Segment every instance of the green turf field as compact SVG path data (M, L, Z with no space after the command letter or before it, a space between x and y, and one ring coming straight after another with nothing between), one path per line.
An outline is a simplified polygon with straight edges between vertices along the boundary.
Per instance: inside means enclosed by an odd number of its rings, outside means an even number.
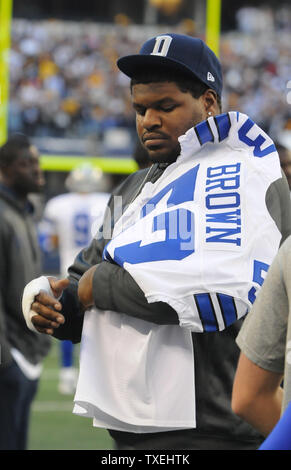
M73 395L62 395L57 391L59 369L58 360L58 348L59 342L53 339L53 345L50 353L44 363L44 370L40 382L38 393L33 403L31 417L28 450L88 450L113 449L112 441L107 431L97 428L93 428L91 419L80 417L72 414L73 404Z

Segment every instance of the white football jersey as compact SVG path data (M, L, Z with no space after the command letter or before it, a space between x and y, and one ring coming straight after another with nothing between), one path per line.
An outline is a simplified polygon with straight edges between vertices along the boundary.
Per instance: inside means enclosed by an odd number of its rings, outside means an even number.
M148 182L139 195L115 225L112 240L106 247L105 254L129 272L143 291L149 302L163 301L169 303L178 313L181 325L198 332L222 330L245 313L251 306L264 277L278 249L281 235L266 207L265 199L267 190L271 183L281 177L279 157L272 141L247 115L231 112L210 118L199 124L180 137L181 153L176 162L168 166L161 177L154 183Z
M92 239L102 224L105 211L110 195L106 193L67 193L55 197L48 201L44 211L44 219L46 223L46 229L49 235L57 235L59 240L60 269L62 275L66 275L67 269L73 262L77 254L85 247L89 245Z

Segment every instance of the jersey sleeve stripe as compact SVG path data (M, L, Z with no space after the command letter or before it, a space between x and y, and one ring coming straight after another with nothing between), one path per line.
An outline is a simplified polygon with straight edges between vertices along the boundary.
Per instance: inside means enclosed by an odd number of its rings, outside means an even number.
M200 143L200 145L203 145L208 142L214 142L214 136L207 120L195 126L195 128L194 128L198 139Z
M233 323L238 319L238 316L236 306L233 297L223 294L217 294L217 298L220 306L225 325L225 327L227 327Z
M225 294L217 293L202 293L193 295L198 316L202 326L203 332L207 332L222 331L240 318L246 314L246 307L244 303L239 302L239 306L233 297Z
M195 294L194 297L198 312L204 331L209 332L218 331L218 325L212 301L210 296L207 292L202 294Z
M228 113L225 113L215 117L214 116L214 120L217 127L219 137L219 141L221 141L228 137L231 125L231 123L230 118Z

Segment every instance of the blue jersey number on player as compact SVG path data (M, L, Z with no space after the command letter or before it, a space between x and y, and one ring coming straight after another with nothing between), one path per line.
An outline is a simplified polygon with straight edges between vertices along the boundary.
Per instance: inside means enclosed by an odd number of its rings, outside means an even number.
M162 230L165 232L164 240L145 245L141 245L141 240L139 241L115 248L114 255L114 261L122 266L125 261L134 264L148 262L166 260L181 260L193 253L195 249L195 239L194 214L187 209L173 207L184 202L193 200L194 196L197 174L199 165L193 168L168 185L150 200L141 210L141 218L150 214L156 207L160 200L169 193L167 204L169 211L161 213L153 217L152 224L152 233ZM105 257L110 258L110 257L105 249Z
M238 133L240 140L249 146L254 148L253 152L254 156L260 158L270 154L271 153L276 151L275 145L272 141L267 135L263 136L261 133L257 133L256 130L260 131L260 129L249 117L239 130ZM257 134L255 138L246 135L252 129L255 131L254 134ZM266 146L262 149L263 144L270 144Z
M89 244L90 240L90 218L88 214L86 213L76 213L73 219L73 236L75 245L79 247L87 246Z
M253 275L253 281L255 282L260 286L262 286L264 279L262 275L263 273L267 273L269 266L268 264L261 262L257 260L254 260ZM251 303L253 303L256 299L256 294L257 288L253 287L252 287L249 292L248 294L248 298Z

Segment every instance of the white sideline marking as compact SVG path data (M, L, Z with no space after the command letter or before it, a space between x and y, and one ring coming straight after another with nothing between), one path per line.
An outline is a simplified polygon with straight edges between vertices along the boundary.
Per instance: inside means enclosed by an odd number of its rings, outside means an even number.
M68 411L72 412L74 406L73 401L67 402L46 401L38 401L40 402L35 402L32 406L32 411L39 412L58 412L63 411L67 412Z
M58 379L60 373L60 369L55 368L45 369L42 371L41 378L43 380L53 380Z

